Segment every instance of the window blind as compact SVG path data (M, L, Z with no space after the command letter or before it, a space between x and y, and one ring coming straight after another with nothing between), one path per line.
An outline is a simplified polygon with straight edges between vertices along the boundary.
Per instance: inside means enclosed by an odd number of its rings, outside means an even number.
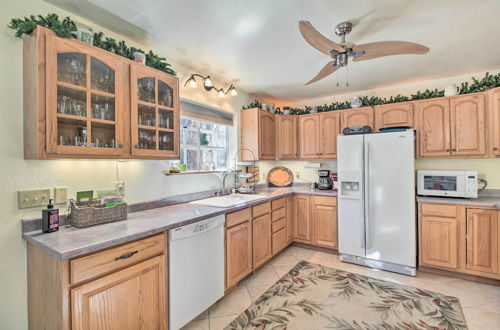
M180 99L180 113L181 117L210 122L224 125L229 126L233 126L233 113L213 107L201 104L194 101L185 99Z

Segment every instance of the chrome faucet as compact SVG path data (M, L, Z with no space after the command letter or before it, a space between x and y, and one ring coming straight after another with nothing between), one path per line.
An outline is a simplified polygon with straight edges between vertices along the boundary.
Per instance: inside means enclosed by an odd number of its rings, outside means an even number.
M226 189L225 186L226 186L225 181L226 183L226 179L229 174L233 173L240 178L241 178L239 172L236 170L231 170L226 172L225 172L223 177L222 184L222 191L223 195ZM232 191L232 193L235 193L236 191L236 178L235 181L234 187Z

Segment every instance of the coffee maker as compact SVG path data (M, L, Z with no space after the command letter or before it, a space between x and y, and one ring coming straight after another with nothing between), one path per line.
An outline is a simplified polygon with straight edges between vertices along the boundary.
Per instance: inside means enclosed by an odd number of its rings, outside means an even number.
M330 177L330 170L318 170L319 179L318 188L318 189L323 190L331 190L332 188L332 181Z

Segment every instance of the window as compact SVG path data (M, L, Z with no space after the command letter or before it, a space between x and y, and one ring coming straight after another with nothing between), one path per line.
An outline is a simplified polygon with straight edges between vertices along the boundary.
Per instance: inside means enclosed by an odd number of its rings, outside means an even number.
M226 125L217 124L185 118L181 118L181 139L180 162L186 165L188 171L208 171L223 170L227 169L228 137Z

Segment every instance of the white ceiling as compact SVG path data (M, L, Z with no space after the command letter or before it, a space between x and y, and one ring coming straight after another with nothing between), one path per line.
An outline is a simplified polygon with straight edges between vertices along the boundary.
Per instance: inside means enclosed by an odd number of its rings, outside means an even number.
M356 0L212 0L208 1L192 0L87 0L91 3L148 32L148 39L155 44L157 50L175 62L184 63L196 68L202 73L211 73L236 84L248 92L264 96L292 99L311 98L340 93L351 92L418 80L450 76L487 70L500 67L500 0ZM298 20L309 20L318 31L335 41L340 40L334 34L334 26L341 21L350 20L356 25L347 40L358 44L378 41L395 40L418 42L429 47L430 53L423 55L402 55L348 64L350 87L345 87L346 69L340 70L339 76L342 87L337 87L335 74L315 84L304 86L327 62L328 58L307 44L302 38L298 29Z

